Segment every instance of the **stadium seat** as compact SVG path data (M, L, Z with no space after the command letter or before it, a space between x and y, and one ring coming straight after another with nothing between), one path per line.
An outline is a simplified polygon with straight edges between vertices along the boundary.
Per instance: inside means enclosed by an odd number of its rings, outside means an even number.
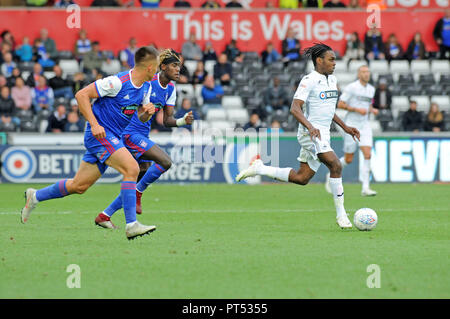
M244 55L244 64L250 63L258 61L260 61L260 57L258 52L250 51L248 51L243 53Z
M215 128L224 131L227 129L234 129L235 125L235 123L224 120L220 121L213 121L209 123L211 128Z
M380 132L382 132L382 128L379 122L380 121L374 120L370 120L369 122L372 130L374 134L376 134Z
M33 117L34 117L32 110L30 110L18 109L16 112L15 116L16 116L22 121L33 121Z
M297 76L298 74L302 74L306 72L306 62L304 61L296 61L288 64L287 68L287 72L292 76Z
M190 75L194 74L195 71L197 67L197 61L189 60L185 60L184 63L184 65L188 71Z
M404 96L393 96L392 98L392 102L391 107L394 119L397 119L400 112L404 112L408 110L409 108L409 101L408 97Z
M288 74L281 74L283 75L279 75L278 78L280 81L280 85L286 87L291 86L291 80L292 80L290 75Z
M226 113L224 109L220 108L221 109L210 109L207 111L206 118L207 121L222 121L226 120Z
M348 73L343 73L335 74L336 78L337 78L337 82L341 90L342 90L350 83L356 80L357 77L355 73L351 73L347 72Z
M214 73L214 67L216 63L216 61L211 60L207 60L206 62L205 60L204 68L207 73L208 71L208 74L213 75ZM235 74L234 71L233 74Z
M20 62L18 66L22 73L23 75L23 72L29 72L29 73L33 71L33 66L34 62Z
M50 79L54 77L55 75L56 74L52 71L46 71L44 72L43 73L44 77L49 80Z
M248 71L248 67L246 64L235 62L233 62L232 65L232 74L234 75L242 73L247 73ZM205 65L205 70L207 70L210 75L214 74L214 66L212 67L211 74ZM259 67L262 68L262 67L263 66ZM210 62L212 61L207 61ZM215 66L215 61L214 64Z
M248 111L245 109L229 109L231 110L227 110L227 117L229 121L237 123L243 125L248 122L249 118Z
M415 81L414 76L412 74L408 73L403 73L405 74L399 74L397 81L398 84L403 84L410 85L414 83Z
M58 52L58 58L61 60L70 60L74 58L72 51L66 50L62 50Z
M69 74L72 75L80 71L80 68L78 63L76 60L72 59L73 60L60 60L59 64L65 74Z
M51 114L51 111L47 109L42 109L38 112L37 116L38 120L44 119L48 119Z
M417 110L419 111L428 112L429 110L430 104L430 100L428 96L421 95L419 96L412 96L411 95L410 100L413 100L417 102Z
M16 125L12 121L8 123L4 123L0 121L0 132L15 132L16 130Z
M348 68L348 72L353 73L353 74L357 72L358 68L363 65L367 65L367 62L364 60L351 60L349 63Z
M443 94L445 91L442 85L438 84L434 84L434 85L427 86L425 89L425 94L430 96L439 95Z
M406 60L394 60L390 62L390 72L394 74L400 74L409 73L410 71L409 66L409 62Z
M437 103L441 111L450 112L450 97L446 95L437 95L431 97L431 103Z
M424 85L431 85L435 84L435 78L433 74L429 73L425 74L419 74L419 78L418 80L419 84Z
M432 60L431 63L431 72L434 74L450 74L450 62L445 60Z
M178 94L181 96L191 98L195 96L195 94L194 89L192 84L177 84L176 86L177 90L177 94Z
M244 105L241 97L236 95L232 96L225 96L225 94L222 98L222 105L224 108L225 109L242 109Z
M387 61L385 60L372 60L370 63L370 69L371 73L380 75L383 74L388 74L389 72L389 65Z
M108 75L112 75L120 72L121 68L121 65L119 60L110 60L110 64L105 61L103 62L101 67L101 71Z
M411 61L410 69L411 73L416 74L426 74L430 73L430 65L428 61L426 60L415 60Z
M336 61L335 71L333 72L340 73L344 73L348 71L347 67L347 63L348 62L340 60L342 61Z
M254 84L257 86L264 86L266 87L271 84L272 80L270 75L268 74L259 74L255 77L254 82Z
M392 74L382 74L384 75L379 75L377 79L377 85L378 85L381 79L385 79L387 82L387 84L388 86L393 84L394 82L394 80Z
M38 130L37 126L34 122L30 121L22 121L20 124L20 130L23 132L37 132Z
M237 87L241 87L249 84L249 78L247 74L243 73L238 73L234 75L232 81L234 81L235 86Z

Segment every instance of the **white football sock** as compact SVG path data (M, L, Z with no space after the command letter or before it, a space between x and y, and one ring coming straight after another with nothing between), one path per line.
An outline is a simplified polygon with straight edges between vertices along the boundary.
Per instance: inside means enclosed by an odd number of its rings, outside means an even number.
M362 186L363 190L365 190L369 189L370 170L370 159L364 159L363 163L362 172Z
M333 196L334 202L335 204L337 217L344 215L346 215L346 212L344 206L344 191L342 183L342 178L330 178L330 186Z
M260 175L264 175L280 181L289 182L289 175L292 168L282 168L263 165L261 165L258 170L257 173Z

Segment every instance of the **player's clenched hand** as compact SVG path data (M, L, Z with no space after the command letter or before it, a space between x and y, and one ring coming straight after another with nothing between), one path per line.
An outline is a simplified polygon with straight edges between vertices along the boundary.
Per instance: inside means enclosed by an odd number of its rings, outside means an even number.
M190 113L189 111L185 117L184 116L186 123L186 124L191 125L193 123L194 119L192 111L190 111Z
M94 137L98 139L107 137L106 136L105 129L101 126L97 124L98 125L91 126L91 131Z
M312 127L309 129L308 130L312 141L314 138L318 138L320 141L321 137L320 134L320 130L313 127Z
M153 103L149 103L142 106L142 110L145 114L146 113L151 116L155 113L155 107Z
M353 127L347 127L345 130L346 133L351 135L355 141L357 138L358 142L360 139L360 134L359 130ZM356 139L355 138L356 136Z

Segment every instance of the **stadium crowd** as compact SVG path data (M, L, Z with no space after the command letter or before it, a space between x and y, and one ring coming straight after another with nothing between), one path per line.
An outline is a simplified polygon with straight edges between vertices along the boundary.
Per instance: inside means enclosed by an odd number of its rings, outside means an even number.
M78 90L96 79L134 67L134 54L138 48L137 40L131 36L126 47L116 52L101 49L101 43L90 38L85 30L81 30L72 51L58 51L57 45L46 29L41 29L39 38L31 39L25 36L20 42L15 39L13 31L5 30L1 33L0 53L0 131L81 132L84 127L84 121L78 110L74 95ZM178 85L177 117L193 110L197 119L214 120L209 114L217 113L227 107L224 97L238 96L246 113L238 115L233 125L248 128L272 127L287 131L294 131L297 125L289 114L289 106L302 75L308 72L308 63L302 55L302 45L296 37L295 30L290 28L281 44L282 50L278 52L274 43L269 42L263 52L242 52L234 39L222 51L216 52L211 42L207 42L203 48L197 43L194 33L182 46L181 51L184 60ZM432 99L426 110L413 96L442 96L450 94L450 74L443 74L437 79L434 74L420 74L419 80L412 74L401 74L397 80L387 71L371 80L376 87L374 107L381 110L377 118L382 130L429 131L442 131L450 128L450 105L441 105ZM409 62L427 60L448 62L450 58L450 9L446 9L444 16L434 26L433 36L440 49L436 52L427 52L420 32L416 33L406 49L401 46L395 33L389 34L386 42L381 31L374 26L361 36L356 32L348 36L345 54L337 57L346 68L354 61L385 61L389 64L396 60ZM395 111L394 98L400 96L407 99L408 107ZM168 131L162 124L162 119L157 115L154 124L154 131ZM76 72L65 72L67 61L76 62ZM177 1L176 5L186 4L190 1ZM214 5L215 1L206 1L204 5ZM238 1L230 1L228 5L238 5ZM61 6L72 1L58 1Z

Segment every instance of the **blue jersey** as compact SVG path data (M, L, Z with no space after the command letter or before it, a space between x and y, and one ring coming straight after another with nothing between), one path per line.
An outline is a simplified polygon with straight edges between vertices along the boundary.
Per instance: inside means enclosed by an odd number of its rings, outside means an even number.
M95 86L99 97L94 103L92 109L97 120L100 125L120 138L123 131L129 123L131 119L141 105L149 103L149 98L151 91L150 82L145 82L139 87L134 86L131 80L131 74L132 70L121 72L116 75L110 76L96 81ZM91 128L88 122L85 132L91 132Z
M155 105L155 114L159 111L165 107L174 107L176 100L176 92L175 85L171 82L165 87L162 86L159 80L159 72L154 77L150 83L151 85L151 89L150 102ZM133 116L129 124L124 131L123 134L127 134L132 135L137 133L145 136L149 135L152 119L153 121L154 116L148 121L144 123L138 119L137 111Z

